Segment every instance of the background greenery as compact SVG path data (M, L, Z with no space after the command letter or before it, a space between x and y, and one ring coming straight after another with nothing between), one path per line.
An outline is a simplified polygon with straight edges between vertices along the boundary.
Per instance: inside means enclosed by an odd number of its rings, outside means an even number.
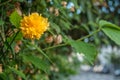
M66 77L77 72L77 67L81 64L77 58L76 56L72 56L72 54L81 53L79 54L84 54L85 63L92 64L93 64L97 55L97 48L101 46L103 44L112 44L112 46L115 42L116 44L120 45L120 35L119 37L120 32L120 28L118 27L120 24L119 13L120 15L120 4L119 0L5 0L0 0L0 68L1 70L0 75L0 79L3 80L19 80L23 79L28 80L66 80L65 76ZM44 33L40 40L32 40L24 39L19 28L21 18L22 19L23 15L27 15L33 12L37 12L48 18L50 23L50 27L48 31ZM71 60L68 59L70 58Z

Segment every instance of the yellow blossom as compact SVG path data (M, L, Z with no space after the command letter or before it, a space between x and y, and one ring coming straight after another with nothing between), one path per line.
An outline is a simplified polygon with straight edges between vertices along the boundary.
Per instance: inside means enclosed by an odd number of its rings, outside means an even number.
M22 18L20 25L22 26L20 28L22 32L24 37L26 38L33 39L39 39L44 32L48 29L49 24L48 19L41 16L41 13L40 15L37 13L32 13L32 14L28 16L24 16L23 20Z

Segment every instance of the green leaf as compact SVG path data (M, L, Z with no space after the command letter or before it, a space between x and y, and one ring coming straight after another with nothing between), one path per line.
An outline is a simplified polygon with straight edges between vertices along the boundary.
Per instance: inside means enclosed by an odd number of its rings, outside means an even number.
M44 52L41 48L34 44L32 44L32 43L27 41L27 43L25 44L29 44L27 45L31 46L44 56L46 57L44 58L46 58L52 63L53 63L51 59L45 54L47 53L44 53ZM25 40L22 41L26 42Z
M59 6L60 5L58 0L53 0L54 4L54 6Z
M107 28L102 28L102 31L112 40L117 44L120 45L120 30L113 28L105 27Z
M40 59L39 57L32 55L28 54L30 55L22 55L24 63L25 62L30 62L38 68L46 72L50 71L49 70L49 68L46 62Z
M70 24L69 23L64 21L65 20L60 20L60 23L63 25L61 25L63 29L66 29L64 30L69 29L70 29Z
M61 32L60 27L56 24L51 22L51 26L54 30L55 29L56 32L59 33Z
M20 25L20 20L23 18L17 13L19 12L15 11L10 15L9 19L10 17L10 22L16 27L18 28Z
M49 57L43 52L41 48L33 44L29 43L31 46L32 46L44 56L52 63L53 63Z
M9 67L9 69L21 77L26 80L25 74L21 72L21 71L16 69L12 67Z
M84 54L86 59L91 63L93 62L97 54L96 48L92 45L88 43L83 43L85 42L79 41L69 40L69 42L74 49L78 52Z
M120 27L119 27L116 25L111 23L104 20L100 20L99 22L99 26L102 28L106 27L119 29L120 31Z
M119 27L116 25L106 21L102 20L99 22L100 27L101 27L103 32L112 40L117 44L120 45L120 27Z

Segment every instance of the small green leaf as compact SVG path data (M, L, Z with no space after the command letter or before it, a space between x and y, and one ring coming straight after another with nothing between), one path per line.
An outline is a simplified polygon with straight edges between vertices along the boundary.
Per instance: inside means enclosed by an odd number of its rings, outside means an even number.
M10 17L10 22L16 27L18 28L20 25L20 20L23 18L17 13L19 12L15 11L10 15L9 19Z
M59 33L61 32L60 27L56 24L51 22L51 26L54 30L55 29L56 32Z
M93 62L97 54L96 48L92 45L87 43L85 43L81 41L79 41L69 40L69 42L74 49L78 52L84 54L87 60L91 63Z
M38 68L46 72L50 71L49 70L49 68L46 62L40 59L39 57L32 55L28 54L30 55L22 55L24 62L30 62Z
M60 26L64 26L61 28L66 29L70 29L70 24L69 23L64 21L65 20L60 20L60 22L62 25Z
M12 67L9 67L9 69L21 77L26 80L25 74L21 72L21 71L16 69Z

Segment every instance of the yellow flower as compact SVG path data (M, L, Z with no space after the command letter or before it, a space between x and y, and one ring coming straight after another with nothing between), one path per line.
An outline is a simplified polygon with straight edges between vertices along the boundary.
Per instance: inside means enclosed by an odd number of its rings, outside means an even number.
M32 14L28 16L24 16L24 17L21 21L20 26L21 24L20 28L22 32L24 37L26 38L33 39L39 39L44 32L48 29L49 24L48 19L41 16L41 13L40 15L37 13L32 13Z

